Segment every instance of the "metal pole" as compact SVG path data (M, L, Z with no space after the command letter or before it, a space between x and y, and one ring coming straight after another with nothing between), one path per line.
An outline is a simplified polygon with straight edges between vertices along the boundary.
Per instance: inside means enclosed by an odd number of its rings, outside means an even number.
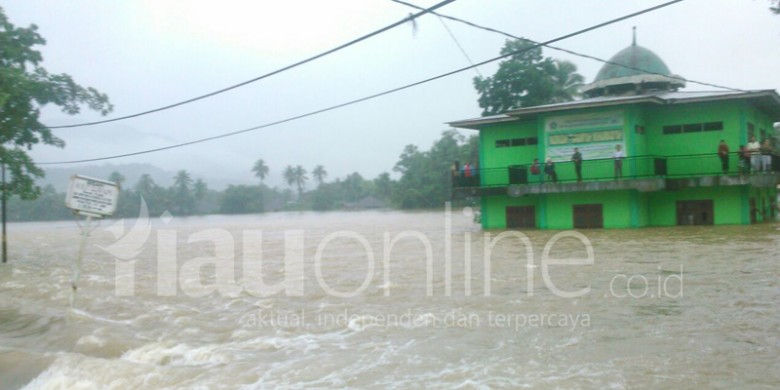
M80 271L82 260L84 253L88 237L90 232L92 217L91 215L87 215L85 225L83 228L83 232L82 239L79 250L78 255L75 261L71 285L70 306L72 310L74 308L75 300L77 289L77 284L80 277Z
M6 223L7 219L6 216L6 191L6 177L5 166L4 162L0 163L1 167L2 175L2 194L1 199L2 207L1 205L2 219L2 263L7 263L7 246Z

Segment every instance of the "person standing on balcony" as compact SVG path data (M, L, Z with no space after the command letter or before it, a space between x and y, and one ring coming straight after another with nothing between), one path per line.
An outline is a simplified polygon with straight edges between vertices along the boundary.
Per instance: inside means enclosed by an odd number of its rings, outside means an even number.
M763 140L760 148L761 158L761 165L762 171L771 171L773 149L769 137Z
M540 166L540 164L538 158L535 158L530 168L531 174L537 175L541 173Z
M761 145L756 140L755 136L751 135L750 137L750 141L747 145L747 148L750 153L750 157L751 169L755 172L760 171L761 165L761 158L760 149Z
M573 161L576 175L577 179L577 183L582 181L582 155L579 151L579 149L575 147L574 149L574 153L571 160Z
M750 174L750 151L743 145L739 145L738 153L739 161L739 166L740 174Z
M622 166L623 160L625 156L624 152L623 152L620 144L617 144L615 152L613 153L614 163L614 167L615 179L622 178Z
M553 183L557 183L557 175L555 171L555 168L554 163L551 158L548 157L546 161L545 168L545 172L550 179L551 179Z
M725 141L726 140L721 140L718 147L718 154L721 160L722 170L723 174L727 173L729 169L729 150L728 146Z

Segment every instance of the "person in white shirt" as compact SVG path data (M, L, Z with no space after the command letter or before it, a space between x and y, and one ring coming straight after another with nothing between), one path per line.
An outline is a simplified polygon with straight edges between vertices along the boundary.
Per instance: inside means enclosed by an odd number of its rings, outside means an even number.
M615 179L622 178L622 162L625 155L621 148L621 144L618 144L614 153L613 152L614 163Z
M768 172L772 170L772 160L773 148L770 139L766 137L763 141L760 148L761 160L762 171L766 171Z
M750 154L750 161L752 170L755 172L759 171L761 168L761 159L762 161L760 150L760 144L756 140L755 136L750 136L749 143L747 144L747 148Z

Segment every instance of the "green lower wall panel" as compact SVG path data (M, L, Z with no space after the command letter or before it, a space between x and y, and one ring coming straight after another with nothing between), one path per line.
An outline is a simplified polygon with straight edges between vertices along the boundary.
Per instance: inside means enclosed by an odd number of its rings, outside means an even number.
M747 198L745 201L746 206L745 209L747 214L745 218L749 224L750 218L750 200L753 199L755 201L756 223L771 221L775 219L777 207L777 189L767 188L751 188L747 193Z
M526 197L514 198L507 196L491 196L487 197L483 197L482 216L482 225L483 229L502 229L506 228L506 207L511 206L535 206L537 215L536 218L538 224L540 210L538 197Z
M729 224L743 224L742 192L741 187L708 187L704 188L695 188L678 191L662 191L648 194L648 202L651 209L650 218L650 226L675 226L677 222L677 201L700 200L713 200L714 223L718 225Z
M547 194L547 229L573 229L573 206L585 204L602 204L603 210L603 220L605 228L624 228L631 227L631 191L610 191L606 192L590 192L555 194Z
M756 209L756 221L761 222L774 219L777 195L778 191L772 188L716 187L694 188L677 191L663 191L647 193L638 192L633 190L623 191L589 192L536 195L514 198L507 196L482 197L482 225L484 229L506 229L506 206L535 206L537 227L541 229L551 229L560 230L573 228L573 205L602 204L604 228L633 228L649 226L675 226L677 222L677 201L713 200L714 223L718 225L737 224L749 224L751 215L750 200L754 198Z

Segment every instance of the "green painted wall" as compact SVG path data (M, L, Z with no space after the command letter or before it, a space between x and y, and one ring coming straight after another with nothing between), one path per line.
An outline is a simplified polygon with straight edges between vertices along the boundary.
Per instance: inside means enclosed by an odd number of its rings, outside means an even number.
M664 191L648 193L648 202L651 209L649 216L649 224L653 226L675 226L677 222L676 202L682 200L713 200L714 220L715 225L728 224L743 224L743 211L739 206L743 198L741 187L733 187L715 187L695 188L678 191Z
M483 186L498 185L506 185L508 181L508 166L517 165L531 165L534 158L538 158L539 150L538 145L532 145L496 148L496 141L501 140L519 138L537 137L537 129L536 120L520 122L503 123L487 125L480 130L480 158L481 180Z
M735 153L741 143L740 136L742 131L741 113L744 108L744 103L724 102L710 102L658 107L651 107L646 110L648 154L666 156L704 154L709 154L709 157L672 157L667 160L668 175L685 175L695 172L703 172L715 174L720 173L720 161L716 153L720 139L725 140L731 151ZM675 134L663 134L663 127L671 125L682 125L709 122L723 122L723 130ZM730 167L733 172L737 172L738 166L737 155L732 155L730 163Z
M758 223L770 221L774 220L771 208L776 207L777 199L777 190L770 188L750 188L748 195L747 221L750 221L749 215L750 217L749 201L751 198L755 199L757 212L756 213L756 220Z
M748 141L747 128L747 122L754 124L754 133L758 142L762 142L761 133L763 129L767 137L771 138L775 133L772 120L762 112L756 109L752 106L746 104L744 108L746 125L743 136L745 145Z
M603 204L603 210L604 228L626 228L631 227L631 191L607 191L605 192L588 192L553 194L546 195L547 201L547 208L546 213L548 229L573 229L573 206L581 204Z
M631 217L631 227L644 227L649 225L649 215L650 211L647 193L633 191L630 193L631 209L632 214Z
M658 155L681 155L710 153L715 154L720 140L724 139L732 150L736 150L739 144L740 120L740 111L744 105L731 102L708 102L666 106L652 106L645 109L647 123L646 132L648 144L648 153ZM712 122L722 121L725 130L663 135L663 126Z
M483 229L501 229L506 228L506 207L511 206L536 206L536 217L537 225L539 225L540 210L539 203L540 198L531 196L515 198L507 196L487 196L483 197L482 218L482 225Z

